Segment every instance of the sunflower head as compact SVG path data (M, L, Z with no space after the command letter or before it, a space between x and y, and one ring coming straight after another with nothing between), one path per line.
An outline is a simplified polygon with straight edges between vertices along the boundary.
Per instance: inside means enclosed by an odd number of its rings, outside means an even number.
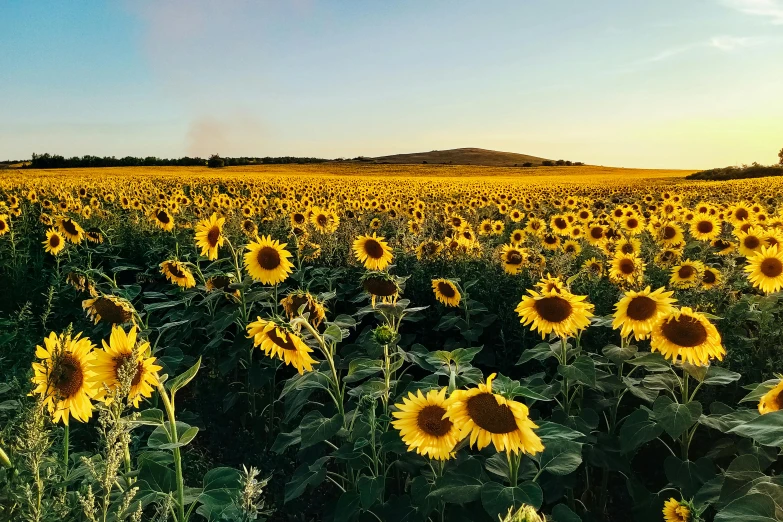
M196 285L194 276L188 267L183 263L177 260L172 259L164 261L160 264L161 272L168 280L183 288L191 288Z
M748 275L748 279L754 287L758 288L766 293L773 293L779 291L783 286L783 248L778 245L768 247L764 246L758 251L752 254L748 259L748 263L744 270Z
M461 294L456 284L450 280L441 278L432 280L432 289L437 300L448 307L458 307L461 300Z
M373 307L378 298L385 303L394 302L402 291L401 279L386 272L376 271L368 271L361 277L361 283L366 293L370 295Z
M307 371L312 371L312 365L317 362L311 357L312 349L306 345L302 338L287 325L258 317L256 321L249 323L247 327L248 336L253 340L254 346L259 347L267 356L279 359L287 365L293 366L300 375Z
M416 393L410 392L407 397L403 397L402 402L394 405L396 411L391 414L395 419L392 423L393 427L398 430L403 441L408 446L408 450L436 460L446 460L453 457L453 451L460 438L460 429L446 416L447 410L446 387L439 390L429 390L425 396L420 389Z
M565 290L554 290L537 292L529 289L530 296L524 296L515 310L519 315L523 325L530 325L544 337L552 332L561 337L573 336L590 324L590 319L593 315L593 305L585 302L586 296L576 296Z
M671 498L664 503L663 511L664 521L667 522L691 522L691 508L689 504L685 502L679 501L673 498Z
M83 308L90 319L94 320L95 324L102 320L110 324L126 324L134 321L135 310L132 304L123 298L112 295L101 294L91 299L84 300L82 303Z
M537 512L534 507L526 504L521 504L523 505L516 509L513 507L509 508L508 513L503 517L499 516L500 522L546 522L546 517L545 517Z
M614 329L621 329L621 337L626 338L632 335L638 340L648 338L657 319L662 315L668 314L672 309L672 305L676 300L671 297L674 292L666 292L663 287L653 291L649 285L643 291L627 291L624 296L615 306L614 320L612 325Z
M714 358L722 360L726 352L721 343L721 338L717 330L704 315L687 307L679 309L673 308L669 313L660 316L653 327L651 334L651 351L657 351L675 363L679 361L691 364L705 366Z
M359 236L353 243L353 251L356 258L359 262L364 263L365 268L376 271L385 269L393 261L393 255L391 249L385 241L383 237L377 237L375 231L372 236Z
M783 380L780 380L778 383L762 396L758 404L758 410L761 415L783 409Z
M215 260L218 256L218 250L224 243L225 239L222 233L222 228L226 219L222 217L218 218L215 212L208 219L202 220L196 225L195 232L195 238L197 247L201 248L201 255L210 260Z
M280 303L289 319L292 319L300 315L300 309L302 314L308 314L308 320L313 326L318 327L325 317L326 309L323 303L319 301L307 291L301 290L295 290L282 299Z
M287 244L274 240L269 236L263 236L246 246L248 251L244 255L245 267L252 278L265 285L274 286L284 281L292 271L293 265L289 259L293 255L285 248Z

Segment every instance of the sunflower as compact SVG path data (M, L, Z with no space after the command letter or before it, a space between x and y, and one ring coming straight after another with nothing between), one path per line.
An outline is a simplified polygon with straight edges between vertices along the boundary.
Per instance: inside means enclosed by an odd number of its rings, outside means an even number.
M586 296L578 296L564 290L540 291L528 290L530 296L524 296L515 310L520 315L520 322L524 325L532 324L532 328L540 333L543 337L552 332L561 337L574 336L578 331L587 327L593 314L593 305L585 302Z
M717 250L719 255L725 256L733 252L736 248L736 244L732 242L721 239L716 239L711 242L711 246Z
M705 267L703 263L699 261L694 261L686 259L678 265L673 268L670 279L670 283L673 287L681 289L694 288L701 282L702 277Z
M719 221L714 217L706 214L700 216L692 221L690 228L691 237L703 241L710 241L716 238L721 233L721 227Z
M565 285L559 276L551 276L551 274L548 274L535 284L535 287L540 291L546 293L550 293L552 292L559 293L567 290Z
M114 325L111 332L109 343L103 340L103 350L96 350L92 368L95 374L93 379L98 387L97 399L110 403L113 399L113 393L117 391L124 379L130 378L130 387L128 399L137 409L142 398L150 398L157 383L157 372L163 368L156 364L156 358L150 356L150 343L145 341L137 343L137 330L135 326L131 327L127 334L122 327Z
M582 269L590 278L594 278L599 279L603 276L604 270L603 262L598 259L594 257L586 260L582 265Z
M548 519L543 515L539 514L533 506L525 504L522 504L519 508L509 507L508 511L504 517L498 516L500 522L547 522Z
M540 439L532 429L539 427L529 418L527 405L508 399L492 392L492 382L497 374L492 374L487 379L486 384L479 384L477 388L466 390L457 390L452 393L447 402L447 411L444 418L448 419L458 427L460 433L459 438L463 439L470 435L470 446L476 446L480 450L492 443L498 452L504 451L517 454L521 452L532 455L543 451L544 447Z
M67 217L58 219L58 227L61 234L64 235L67 240L75 244L80 244L84 238L84 231L80 225L75 221Z
M668 292L662 287L652 292L649 285L643 291L627 291L624 296L615 306L614 320L611 326L615 329L621 329L620 336L627 339L632 333L637 341L648 338L658 317L669 314L672 309L672 303L677 301L671 297L673 292Z
M511 232L509 239L510 243L514 246L518 246L522 244L525 240L527 234L524 230L516 229Z
M293 264L288 260L293 255L285 248L287 244L274 240L269 236L262 236L256 241L247 245L248 252L244 255L245 266L251 277L265 285L276 285L284 281L292 271Z
M419 389L416 393L409 392L408 397L403 397L402 402L394 405L397 410L391 414L396 420L392 421L393 427L400 431L400 436L411 451L415 451L419 454L437 460L447 460L452 457L454 448L461 438L459 428L449 419L445 417L447 410L446 387L439 390L429 390L425 396Z
M9 232L10 228L8 215L0 215L0 236L4 235Z
M85 238L89 241L94 243L99 244L103 243L104 239L103 234L100 229L96 228L91 228L85 232Z
M201 248L201 255L211 261L217 259L218 255L218 249L223 246L225 239L222 234L222 228L226 219L222 217L218 218L215 212L207 219L202 220L195 226L195 234L196 246Z
M554 251L559 249L561 242L561 238L554 234L544 234L541 239L542 239L542 243L543 247L549 250Z
M432 259L440 253L443 247L441 243L437 241L433 240L426 240L416 247L416 256L419 261L424 260Z
M191 288L195 286L195 280L193 275L186 265L177 260L167 260L159 264L161 269L161 273L165 275L167 279L183 288Z
M241 223L240 227L242 231L247 237L254 238L258 235L258 226L253 220L249 219L244 219Z
M758 410L761 415L783 409L783 380L781 380L765 394L761 398L758 404Z
M150 218L159 228L167 232L173 230L175 225L174 219L168 210L163 208L158 208L151 213Z
M456 284L449 280L441 278L432 280L432 286L436 299L440 302L449 307L458 307L461 299L461 295Z
M702 275L702 279L701 284L703 289L710 289L715 287L721 284L722 280L721 273L718 269L710 267L705 267Z
M777 292L783 287L783 248L777 245L769 247L761 247L761 249L748 258L748 263L744 270L748 273L748 279L752 285L767 294Z
M98 392L97 386L92 380L93 373L91 367L94 356L93 350L94 346L88 338L81 338L81 332L73 337L69 334L57 335L53 331L44 340L44 346L36 346L36 357L41 361L32 363L34 374L32 381L36 386L32 393L41 396L44 405L52 416L53 422L58 423L61 419L66 426L70 417L85 423L92 415L93 406L90 401Z
M135 309L130 302L120 297L109 295L100 295L93 298L82 301L82 306L89 318L94 320L95 324L102 320L110 324L125 324L133 321Z
M393 258L391 250L388 246L383 237L378 237L374 232L372 236L359 236L353 243L353 251L357 260L363 263L368 270L383 270L392 262Z
M582 249L578 242L574 240L568 240L563 243L562 247L562 251L567 254L573 257L578 256Z
M45 247L45 251L53 255L57 255L64 249L66 244L65 239L58 231L51 227L46 233L46 240L42 242Z
M689 307L684 307L678 310L673 308L668 314L660 316L653 328L651 335L651 350L660 352L666 358L676 363L678 358L683 362L699 365L706 366L713 357L722 360L726 352L721 343L721 338L715 326L711 324L703 314L694 311Z
M669 247L677 245L684 242L684 237L682 229L680 226L674 223L665 223L667 224L662 224L658 230L658 238L662 245Z
M396 277L386 272L376 271L369 271L364 274L361 280L363 289L371 296L372 307L374 307L377 299L380 298L383 303L395 302L401 291L401 287Z
M287 365L292 365L300 375L307 371L312 371L312 367L316 360L311 357L312 351L297 334L274 322L258 317L256 321L252 322L247 325L248 336L253 339L253 344L263 350L267 356L279 359Z
M735 230L735 234L738 239L738 249L743 256L749 257L761 248L765 244L763 240L764 231L757 227L750 227L745 231L739 229Z
M295 290L282 299L280 303L289 319L299 316L299 310L302 309L302 314L308 314L308 320L316 329L321 323L325 317L326 310L323 304L308 292L303 290Z
M500 256L504 271L508 274L514 275L520 272L525 262L525 249L516 247L511 244L504 244L501 250Z
M618 284L628 284L633 285L641 282L644 276L645 268L643 260L633 254L620 254L615 255L612 261L609 276L610 280Z
M665 522L690 522L691 519L689 507L684 503L682 503L673 498L671 498L664 503L663 512Z

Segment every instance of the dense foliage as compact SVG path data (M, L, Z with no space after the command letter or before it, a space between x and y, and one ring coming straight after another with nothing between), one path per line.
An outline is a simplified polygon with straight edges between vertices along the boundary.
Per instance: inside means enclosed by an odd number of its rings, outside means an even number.
M783 384L779 380L783 275L783 218L778 211L783 183L768 180L694 184L626 178L625 184L573 183L558 177L519 179L479 177L409 177L392 166L387 177L327 176L310 167L300 172L192 169L186 178L174 168L151 179L142 168L119 176L73 171L24 172L0 179L0 343L0 372L9 379L0 389L0 520L390 520L499 520L612 521L779 520L782 491L778 454L783 444Z
M779 165L771 165L767 166L754 163L750 165L745 165L738 167L732 166L707 170L694 173L686 176L687 179L702 180L712 180L716 181L738 179L744 179L783 175L783 162Z

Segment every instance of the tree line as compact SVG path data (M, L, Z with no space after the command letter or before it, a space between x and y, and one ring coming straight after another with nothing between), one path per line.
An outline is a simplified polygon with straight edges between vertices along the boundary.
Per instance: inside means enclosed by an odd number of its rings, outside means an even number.
M111 167L173 166L207 166L210 160L198 157L160 158L152 156L144 157L138 157L128 156L120 158L109 156L100 157L91 155L77 156L67 158L61 155L45 153L41 154L33 153L31 162L22 168L34 169L75 168ZM231 166L265 164L319 163L329 161L321 158L299 157L286 156L282 157L220 157L214 154L211 159L217 158L222 161L222 166Z

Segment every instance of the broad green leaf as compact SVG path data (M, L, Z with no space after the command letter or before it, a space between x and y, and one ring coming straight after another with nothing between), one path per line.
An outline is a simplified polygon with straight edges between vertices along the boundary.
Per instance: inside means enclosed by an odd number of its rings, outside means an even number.
M582 521L581 517L572 511L569 507L564 504L557 504L552 510L552 514L553 522L580 522Z
M199 512L206 513L208 520L224 520L233 516L241 516L236 512L235 499L240 495L241 483L241 475L238 470L227 467L218 467L207 472L203 479L203 491L198 497L198 501L208 508Z
M543 493L539 485L534 482L528 482L516 487L506 487L496 482L488 482L481 488L481 501L485 510L494 521L500 516L504 516L508 512L509 508L519 507L523 504L527 504L537 508L543 503Z
M437 480L435 486L428 496L428 498L439 499L447 503L464 504L471 502L480 498L481 492L483 486L482 475L482 467L478 459L474 458L470 458L461 464L455 469L450 470Z
M564 377L568 379L568 384L570 385L579 383L587 385L591 387L595 387L596 379L595 364L591 357L585 355L581 355L570 364L565 366L561 365L558 366L558 372Z
M683 461L672 455L668 455L664 462L664 468L667 479L679 489L684 496L688 498L693 497L703 484L715 477L714 465L710 459L702 458L695 462L689 460Z
M357 482L357 489L359 493L362 508L366 510L370 508L380 497L384 489L384 480L382 476L377 477L361 476Z
M757 402L768 392L780 383L780 379L771 379L756 385L752 388L751 392L741 399L740 402Z
M770 446L779 447L783 446L783 410L781 410L758 416L749 422L736 426L728 432L733 433L746 437L751 438L760 444Z
M747 495L737 499L730 503L715 516L714 522L773 522L779 520L776 516L776 506L773 500L767 495L759 493Z
M710 385L722 385L729 384L738 380L741 378L741 374L716 366L710 366L706 373L703 383Z
M349 369L348 373L343 380L348 383L355 382L380 372L383 371L383 361L366 358L353 359L349 364Z
M522 352L522 354L516 364L519 365L534 359L537 360L542 361L550 357L554 357L555 354L550 347L549 343L543 342Z
M635 345L629 345L624 347L620 347L615 345L607 345L602 350L603 355L615 364L618 365L634 357L638 351L638 347Z
M297 427L291 432L287 433L283 432L279 433L274 443L271 448L272 451L281 455L288 447L301 443L301 427Z
M630 416L626 418L621 427L620 432L620 436L621 450L625 453L632 451L644 444L657 438L663 431L662 427L649 419L649 415L647 411L642 409L636 409Z
M307 463L302 464L294 473L292 480L286 484L285 491L284 504L302 495L308 486L316 487L322 483L326 477L326 470L323 465L328 461L330 457L325 456L318 459L311 464Z
M554 475L567 475L575 471L582 464L581 444L573 441L561 439L557 439L546 445L539 462L540 468Z
M315 410L308 413L302 420L300 425L301 433L301 448L304 449L320 442L327 440L336 434L343 425L343 419L342 415L338 414L330 418L323 417L320 411Z
M201 363L201 358L200 356L196 363L187 370L179 375L170 380L166 383L166 387L171 391L172 395L185 386L195 377L199 370Z
M334 520L338 520L348 522L355 519L355 518L359 513L361 508L360 503L360 494L355 491L348 491L341 494L339 499L338 499L334 514Z
M668 396L661 396L654 402L653 409L658 423L672 438L677 438L694 424L700 418L702 411L701 403L694 401L687 404L681 404L673 402Z

